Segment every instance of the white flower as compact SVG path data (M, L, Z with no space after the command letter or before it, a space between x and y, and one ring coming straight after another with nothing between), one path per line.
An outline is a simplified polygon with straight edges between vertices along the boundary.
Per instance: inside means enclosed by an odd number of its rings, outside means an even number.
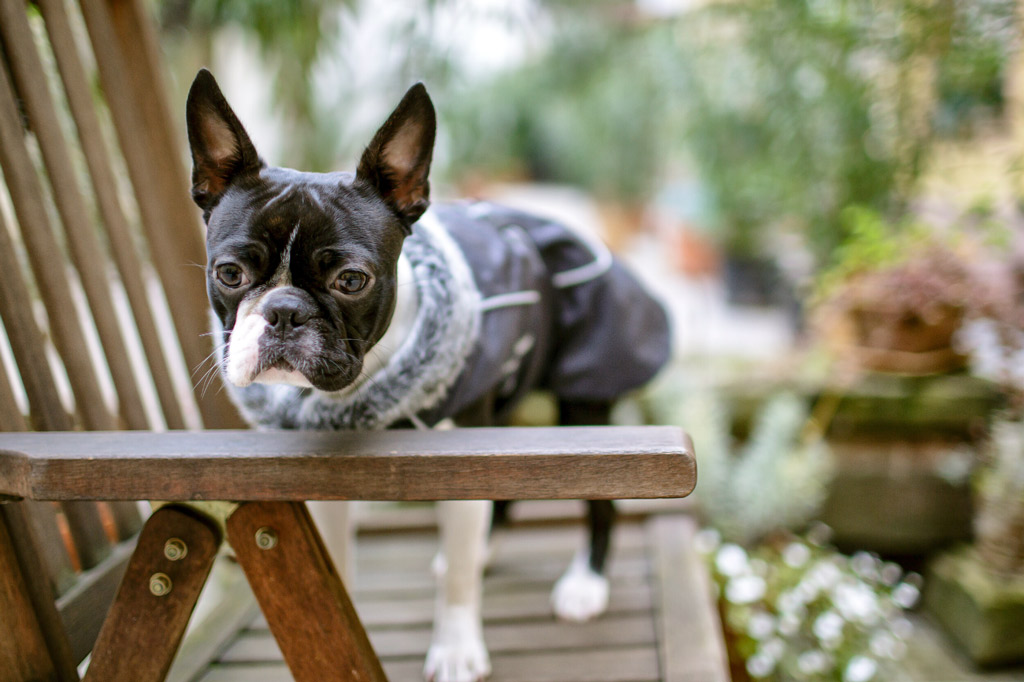
M886 658L893 659L897 658L898 644L902 644L892 634L886 631L879 631L874 634L870 640L869 647L872 653L879 658Z
M800 604L808 604L814 601L820 593L820 589L816 581L810 579L806 576L793 590L794 595Z
M758 576L748 575L741 575L731 579L726 586L726 597L728 601L734 604L747 604L752 603L760 599L764 596L766 589L766 585L764 579Z
M786 637L791 637L799 631L801 624L801 618L793 613L784 613L779 620L778 630L780 634Z
M697 552L703 555L707 555L714 551L719 545L721 540L721 536L719 532L712 528L702 530L695 535L694 540L694 547Z
M912 636L914 629L913 624L907 619L902 617L894 619L891 625L891 629L894 635L899 638L904 640Z
M902 569L898 564L891 562L887 562L883 564L880 573L881 579L884 584L888 586L895 585L899 580L902 574Z
M799 568L805 565L811 556L811 551L806 545L801 542L793 542L786 546L782 553L782 558L785 564L792 568Z
M775 630L776 620L770 614L763 611L757 611L751 615L748 622L747 631L748 635L754 639L761 640L771 635Z
M776 660L781 660L785 652L785 642L781 639L776 637L770 640L763 645L761 650L767 655Z
M776 608L782 614L793 614L802 617L806 612L805 601L800 593L796 589L783 592L779 595L776 601Z
M915 586L906 582L902 582L893 590L892 599L896 604L905 609L912 608L917 602L920 595L920 590Z
M856 574L865 579L872 580L877 580L879 576L879 559L866 552L861 551L854 554L850 560L850 565Z
M824 672L827 670L831 662L830 657L820 650L812 650L803 653L797 659L796 665L799 671L805 675L812 675Z
M816 637L823 642L836 640L841 637L845 621L839 614L834 611L829 610L820 615L815 621L813 625L812 630Z
M820 522L815 522L810 528L806 534L808 541L812 544L820 547L825 545L831 540L832 531L830 527Z
M877 621L879 614L879 607L876 594L870 587L859 581L845 581L836 586L834 593L834 604L845 619L870 624Z
M716 568L721 575L729 577L733 577L745 572L748 570L749 566L747 554L741 547L735 544L730 543L724 545L718 550L715 563Z
M842 572L833 562L826 560L822 560L813 565L805 579L822 590L830 590L839 582L842 577Z
M776 664L776 660L762 652L757 652L746 661L746 667L749 674L755 678L763 678L768 676L774 669Z
M877 670L877 664L875 660L869 657L857 655L850 659L843 673L843 682L866 682L874 677Z

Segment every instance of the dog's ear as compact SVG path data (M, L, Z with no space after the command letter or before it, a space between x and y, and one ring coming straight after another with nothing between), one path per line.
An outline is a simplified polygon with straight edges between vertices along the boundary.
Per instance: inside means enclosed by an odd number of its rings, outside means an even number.
M376 134L363 154L357 169L357 178L373 186L400 218L409 229L429 206L429 186L428 177L436 130L435 110L423 83L418 83L409 89L399 104Z
M207 212L214 206L232 182L243 175L258 172L262 162L245 130L223 95L212 74L205 68L198 72L188 94L186 109L187 128L193 163L192 178L192 196L197 205Z

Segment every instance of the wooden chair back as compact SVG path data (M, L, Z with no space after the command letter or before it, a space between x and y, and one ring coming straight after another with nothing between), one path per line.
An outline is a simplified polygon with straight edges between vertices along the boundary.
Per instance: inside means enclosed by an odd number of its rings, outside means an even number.
M5 188L0 193L0 320L9 346L0 341L0 431L147 430L238 427L242 424L221 390L196 388L202 372L210 368L211 341L204 335L207 306L202 269L205 259L202 228L190 199L182 145L169 113L154 28L140 0L83 0L78 7L60 0L0 0L0 162ZM50 626L70 632L65 653L53 659L78 662L89 652L143 522L136 502L0 503L0 572L16 558L37 610L49 611ZM0 669L15 670L18 662L0 661Z

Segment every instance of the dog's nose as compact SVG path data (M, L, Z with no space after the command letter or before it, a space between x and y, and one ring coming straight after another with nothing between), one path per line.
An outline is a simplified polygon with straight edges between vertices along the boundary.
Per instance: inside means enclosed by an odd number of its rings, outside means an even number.
M262 313L267 322L278 332L286 332L305 324L314 316L315 310L314 304L305 297L300 294L298 290L294 291L285 290L274 294L264 305Z

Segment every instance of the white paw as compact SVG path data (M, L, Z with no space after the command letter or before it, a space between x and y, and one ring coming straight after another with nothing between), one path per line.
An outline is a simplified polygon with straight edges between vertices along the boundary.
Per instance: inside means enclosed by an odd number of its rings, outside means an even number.
M576 558L555 585L551 597L552 608L559 619L576 622L588 621L604 613L608 606L609 594L609 583L607 579L590 568L586 555L582 554Z
M453 606L444 608L438 617L424 667L424 676L426 680L434 682L478 682L488 676L491 671L490 660L483 640L481 623L476 610L468 607Z

